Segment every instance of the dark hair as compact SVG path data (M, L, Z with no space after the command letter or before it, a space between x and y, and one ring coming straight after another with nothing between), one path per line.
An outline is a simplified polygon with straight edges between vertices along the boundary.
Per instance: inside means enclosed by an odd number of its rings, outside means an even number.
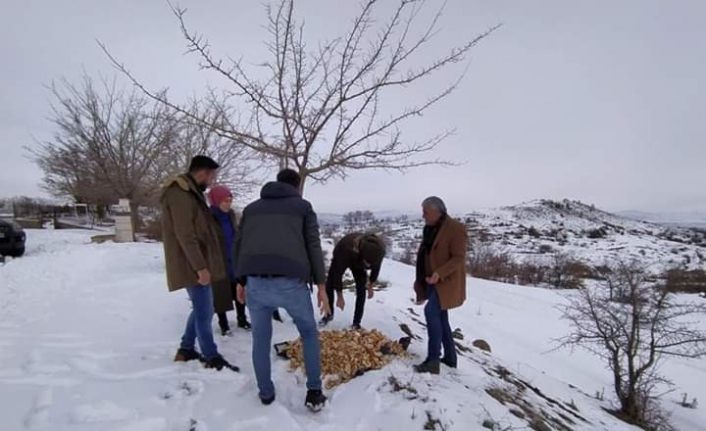
M192 173L201 170L215 170L219 168L219 164L209 157L202 155L198 155L193 157L190 164L189 168L189 172Z
M278 173L277 177L277 181L280 182L289 184L298 189L301 183L301 178L299 174L295 171L291 169L284 169Z
M386 254L386 248L384 242L378 237L374 235L366 235L361 239L359 247L360 254L367 263L374 265L378 264L382 261Z

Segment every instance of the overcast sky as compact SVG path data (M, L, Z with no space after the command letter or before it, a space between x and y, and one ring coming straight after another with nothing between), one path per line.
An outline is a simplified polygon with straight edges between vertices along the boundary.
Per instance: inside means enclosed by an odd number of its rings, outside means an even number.
M449 47L500 22L505 25L473 51L467 76L456 93L432 111L405 127L407 137L455 126L457 133L441 145L438 156L466 162L459 167L418 169L407 173L355 172L348 178L310 187L306 194L319 210L328 212L362 208L414 210L425 195L440 194L454 212L516 203L538 198L568 198L584 200L610 210L637 209L651 211L706 210L706 1L681 1L489 1L449 0L436 44ZM202 93L206 84L223 85L221 81L198 69L195 58L184 55L184 42L165 2L158 0L105 1L85 0L0 0L0 196L40 195L41 171L29 160L23 147L52 135L51 123L47 122L49 94L45 86L61 76L75 81L85 72L112 76L114 71L94 41L99 38L142 79L153 88L168 86L175 97ZM256 64L265 59L262 1L181 1L189 10L188 20L211 39L215 51ZM297 4L311 42L346 27L357 8L356 1L299 0ZM428 95L428 88L410 88L409 97Z

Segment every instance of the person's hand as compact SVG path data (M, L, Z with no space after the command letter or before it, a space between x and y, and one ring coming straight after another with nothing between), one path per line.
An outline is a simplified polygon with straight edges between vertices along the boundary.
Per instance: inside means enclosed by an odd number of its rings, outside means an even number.
M412 299L412 302L416 305L418 306L423 305L425 304L427 300L425 299L419 299L419 293L417 293L416 298L417 299ZM417 291L417 284L416 281L413 285L413 290Z
M237 285L236 294L236 298L239 303L244 305L246 301L246 291L244 286L240 284Z
M430 285L437 285L440 280L440 278L439 274L435 272L432 276L426 278L426 282Z
M368 299L372 299L374 296L374 292L373 287L374 289L374 284L372 283L368 283L367 288L367 297Z
M197 272L198 279L197 281L199 285L203 286L207 286L211 284L211 275L209 270L207 269L202 269Z
M337 300L336 305L341 311L343 311L345 307L345 301L344 297L342 293L339 293L338 296Z
M318 299L318 306L320 311L323 316L327 316L331 315L331 310L328 298L325 287L325 285L321 284L318 287L317 297Z

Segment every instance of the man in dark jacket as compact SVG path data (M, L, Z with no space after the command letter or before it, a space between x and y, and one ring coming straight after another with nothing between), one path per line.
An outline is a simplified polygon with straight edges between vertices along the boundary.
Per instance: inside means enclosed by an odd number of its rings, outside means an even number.
M247 303L250 312L253 336L253 363L259 390L259 398L267 406L275 400L275 388L271 378L270 350L272 334L272 312L278 308L284 308L293 319L302 339L308 391L305 404L313 411L318 411L325 405L326 399L322 392L320 349L317 326L307 283L312 281L318 285L318 304L323 314L330 312L324 284L325 279L323 255L320 240L317 217L310 203L302 198L299 190L300 176L292 170L284 170L277 176L277 181L266 184L261 191L261 198L247 206L243 212L235 251L236 274L241 280L237 294L239 301Z
M162 211L162 228L168 286L171 292L185 288L194 308L189 316L179 349L175 357L175 361L203 360L208 368L220 370L225 367L238 372L238 368L226 362L218 352L213 336L211 324L214 311L211 283L226 277L222 251L217 231L218 228L211 214L203 193L214 180L219 166L216 162L206 156L197 156L192 159L188 173L168 180L164 185L161 199ZM196 352L195 344L198 338L201 353Z
M327 279L326 286L329 303L333 305L334 297L334 291L337 292L338 298L336 304L342 311L346 305L343 295L343 277L346 270L350 269L355 281L356 291L356 302L352 329L360 329L366 300L366 290L368 299L372 299L374 295L373 286L377 281L386 250L384 243L377 235L357 232L349 234L342 238L335 247ZM323 327L334 318L334 310L331 306L331 313L320 320ZM368 278L367 270L371 270Z

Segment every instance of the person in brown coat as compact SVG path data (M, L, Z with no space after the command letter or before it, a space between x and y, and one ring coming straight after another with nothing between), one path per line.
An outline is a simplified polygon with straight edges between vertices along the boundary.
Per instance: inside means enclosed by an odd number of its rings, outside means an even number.
M215 179L218 163L205 156L197 156L192 159L188 173L170 179L164 183L161 199L163 243L165 254L167 282L170 291L185 289L192 303L193 308L188 318L180 346L175 357L175 361L202 360L208 368L220 370L225 367L235 371L239 371L237 367L230 364L219 354L214 339L211 325L214 309L211 282L226 278L222 249L218 235L218 228L204 197L204 191ZM198 338L200 354L194 349Z
M426 225L423 232L423 239L417 255L417 274L414 286L418 306L426 302L425 313L428 336L428 353L425 361L414 367L416 372L439 374L441 362L454 369L457 365L457 355L448 316L448 310L459 307L466 301L466 270L467 232L464 225L448 216L444 202L439 197L429 197L423 201L423 215ZM442 344L444 349L444 357L440 356Z

